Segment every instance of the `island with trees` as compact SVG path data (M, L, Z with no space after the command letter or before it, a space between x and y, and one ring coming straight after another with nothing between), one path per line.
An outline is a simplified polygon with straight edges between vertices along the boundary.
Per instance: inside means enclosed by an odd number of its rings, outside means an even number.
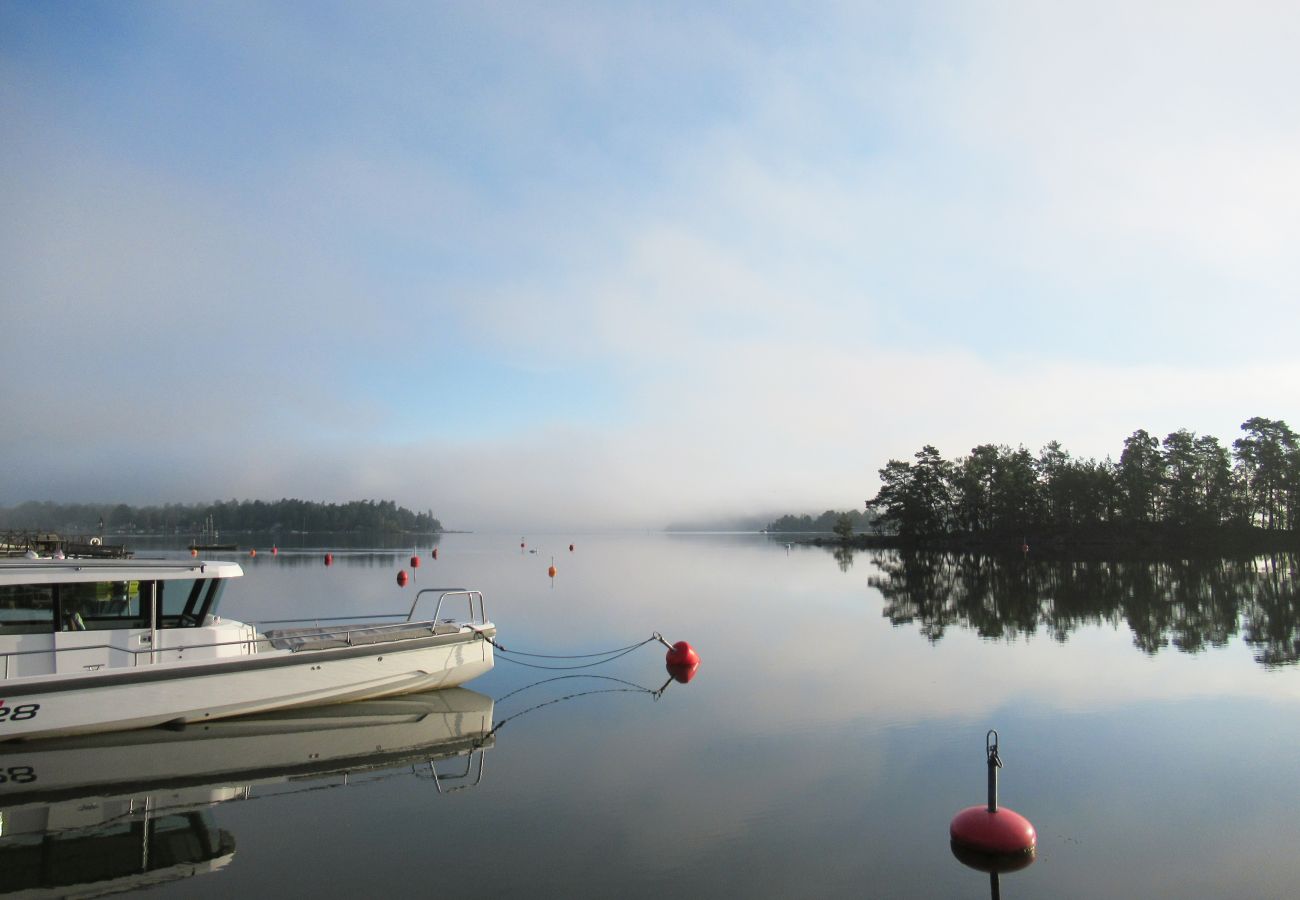
M269 500L232 500L194 504L168 504L160 506L132 506L125 504L74 504L32 501L0 509L0 529L39 529L52 531L121 534L190 535L214 526L227 533L246 532L387 533L433 534L444 530L432 511L414 512L389 500L355 500L343 503L326 503L294 499Z
M1155 545L1192 547L1296 549L1300 518L1300 446L1292 429L1283 421L1254 416L1241 425L1242 434L1228 448L1215 437L1180 429L1160 439L1140 429L1125 439L1118 461L1075 458L1055 440L1035 455L1024 447L982 444L958 459L946 460L934 446L926 445L910 461L891 459L879 470L881 488L867 506L876 512L875 534L854 537L858 544L960 548Z

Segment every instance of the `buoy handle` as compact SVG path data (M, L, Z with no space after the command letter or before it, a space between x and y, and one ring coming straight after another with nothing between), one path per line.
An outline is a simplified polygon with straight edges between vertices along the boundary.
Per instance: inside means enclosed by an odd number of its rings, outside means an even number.
M674 649L672 644L668 643L664 637L657 631L652 634L652 638L657 641L670 650Z
M1001 769L1002 763L998 754L998 731L990 729L986 735L986 752L990 765L995 765Z
M998 751L998 735L996 730L989 730L986 736L986 750L988 770L988 797L987 808L990 813L997 812L997 770L1003 766Z

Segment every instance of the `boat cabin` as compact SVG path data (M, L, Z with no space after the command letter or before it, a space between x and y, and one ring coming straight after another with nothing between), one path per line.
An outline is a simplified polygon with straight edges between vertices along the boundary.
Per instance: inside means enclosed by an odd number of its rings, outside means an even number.
M0 559L0 678L140 665L160 661L160 651L171 648L168 659L182 659L180 647L204 643L193 630L180 635L182 629L210 630L220 623L216 614L226 581L243 573L235 562L182 562L170 560Z

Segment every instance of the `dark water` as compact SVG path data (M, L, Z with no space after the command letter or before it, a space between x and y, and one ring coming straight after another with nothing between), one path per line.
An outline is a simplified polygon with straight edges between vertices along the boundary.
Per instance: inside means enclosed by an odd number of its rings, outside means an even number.
M985 730L999 729L1003 761L1001 801L1031 819L1040 834L1037 860L1027 869L1000 877L1002 897L1276 897L1293 895L1300 880L1294 821L1300 802L1300 704L1294 559L1075 564L860 553L850 557L755 536L528 535L529 554L516 535L445 535L435 562L425 548L415 584L481 587L506 647L573 654L627 645L659 632L696 645L704 661L692 683L664 685L663 653L653 645L564 679L506 662L468 686L486 704L496 729L481 752L444 742L434 772L409 760L343 774L254 772L233 781L196 785L230 799L189 809L190 843L225 861L211 871L181 864L150 894L187 896L663 896L788 896L987 897L990 877L959 864L949 849L948 822L959 809L985 800ZM412 595L393 580L412 552L340 551L329 569L312 549L240 557L248 575L226 595L224 613L245 620L406 610ZM93 804L83 797L54 804L46 815L76 837L81 866L97 852L140 856L144 800L102 828L76 822ZM6 829L2 842L58 842Z

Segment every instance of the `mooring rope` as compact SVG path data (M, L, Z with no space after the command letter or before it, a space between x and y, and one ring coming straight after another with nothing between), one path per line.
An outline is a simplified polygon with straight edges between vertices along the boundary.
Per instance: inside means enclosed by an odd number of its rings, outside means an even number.
M633 645L595 653L564 655L558 655L509 650L492 638L479 632L480 636L503 654L502 659L520 666L542 670L559 671L569 671L587 668L605 664L628 654L645 645L656 641L663 642L663 638L657 632L650 637ZM579 665L541 665L510 658L510 655L556 660L596 659L596 661Z

